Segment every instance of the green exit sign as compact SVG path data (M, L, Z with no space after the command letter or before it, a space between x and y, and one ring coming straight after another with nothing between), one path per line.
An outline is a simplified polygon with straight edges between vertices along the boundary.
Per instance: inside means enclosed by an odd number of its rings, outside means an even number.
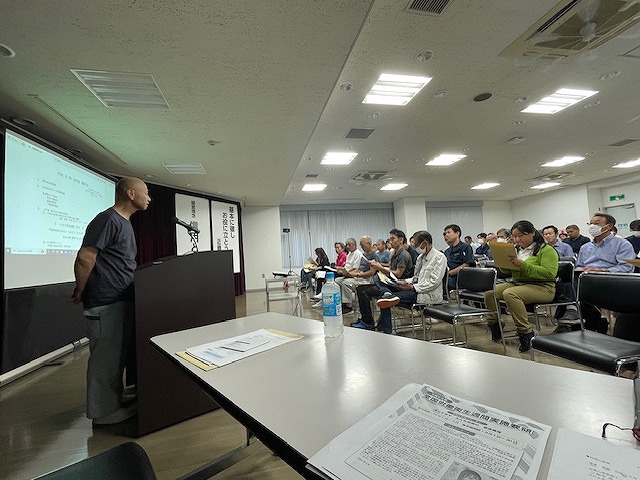
M619 195L614 195L609 197L609 200L612 201L616 201L623 200L625 197L624 193Z

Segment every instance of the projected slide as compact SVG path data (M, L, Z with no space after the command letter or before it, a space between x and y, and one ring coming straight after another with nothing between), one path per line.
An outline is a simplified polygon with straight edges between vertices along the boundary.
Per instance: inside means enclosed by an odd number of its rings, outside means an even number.
M7 130L5 144L5 273L5 288L10 288L72 281L75 255L80 247L86 226L97 213L114 204L114 182L78 165L22 136Z

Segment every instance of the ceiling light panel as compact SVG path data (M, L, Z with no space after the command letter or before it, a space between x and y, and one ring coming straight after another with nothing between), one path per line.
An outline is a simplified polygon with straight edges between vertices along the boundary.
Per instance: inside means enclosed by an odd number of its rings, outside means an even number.
M366 104L397 105L403 106L408 104L414 96L418 94L431 80L431 77L389 74L383 73L362 102Z
M554 114L562 110L598 93L598 91L593 91L563 88L533 104L520 112L527 113Z
M395 191L400 190L406 187L409 184L403 183L390 183L380 188L380 190L385 191Z
M612 168L632 168L638 166L640 166L640 158L635 160L617 164L612 166L614 167Z
M356 152L327 152L321 162L321 164L326 165L347 165L359 154Z
M428 166L448 166L453 164L461 160L467 156L463 154L442 154L425 164Z
M532 186L531 189L545 189L561 185L561 183L559 182L546 182L548 183L543 183L536 185Z
M306 184L302 187L302 191L311 192L315 192L322 191L328 186L325 184Z
M71 69L71 71L100 102L107 107L151 108L170 109L163 94L160 90L153 76L148 74L124 73L101 71Z
M487 189L494 188L500 185L500 183L492 182L487 182L485 183L479 184L472 187L470 188L473 190L483 190Z
M560 167L579 162L586 158L582 156L566 156L559 159L549 162L542 164L543 167Z

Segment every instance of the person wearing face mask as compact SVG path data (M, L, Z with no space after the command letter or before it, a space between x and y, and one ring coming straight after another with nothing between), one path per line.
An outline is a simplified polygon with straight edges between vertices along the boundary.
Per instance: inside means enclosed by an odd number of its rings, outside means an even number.
M630 223L631 236L626 237L626 240L630 242L635 252L636 256L640 253L640 220L635 220Z
M511 232L516 248L517 256L511 259L514 269L499 269L505 273L510 273L513 280L496 285L495 296L493 291L484 292L486 308L497 312L496 300L504 300L515 324L518 337L520 342L519 351L523 353L529 351L531 340L534 335L533 328L528 319L526 304L545 303L552 301L555 294L555 280L558 268L558 255L555 249L546 243L542 236L529 221L521 220L514 224ZM497 320L497 315L493 314L487 319L492 338L496 342L501 340L501 332Z
M487 234L483 232L484 233L479 233L477 236L477 242L479 246L477 247L476 252L475 250L476 255L487 255L490 251L489 247L487 243Z
M634 258L635 254L632 244L625 239L614 236L611 232L611 228L616 224L616 220L613 216L602 213L595 213L591 219L588 226L589 234L593 237L593 241L585 244L580 248L575 270L577 274L586 271L596 271L620 273L631 273L635 267L623 260ZM608 330L608 322L606 318L602 318L601 313L596 307L589 305L582 305L581 309L585 323L585 328L606 334Z
M445 255L432 246L433 238L427 230L417 231L413 236L418 254L413 277L404 281L402 280L396 285L397 289L393 292L394 300L386 302L379 301L380 313L380 323L391 325L391 307L400 303L411 305L417 301L421 303L432 304L443 303L443 294L442 283L446 272L447 262Z
M513 243L511 237L511 232L506 228L502 228L497 231L496 235L497 237L496 241L502 243Z

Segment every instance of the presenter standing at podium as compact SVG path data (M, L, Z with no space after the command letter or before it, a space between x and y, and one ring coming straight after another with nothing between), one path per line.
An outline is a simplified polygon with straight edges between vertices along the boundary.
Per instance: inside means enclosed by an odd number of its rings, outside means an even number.
M78 252L74 267L76 286L72 298L74 303L82 302L88 323L90 350L87 372L87 417L93 419L93 425L116 424L136 414L136 405L123 406L123 385L122 378L125 366L128 347L131 343L134 323L133 287L137 251L134 233L130 220L131 215L140 210L146 210L150 202L147 185L140 179L132 177L124 177L116 184L116 202L114 206L98 214L87 227L81 248Z

